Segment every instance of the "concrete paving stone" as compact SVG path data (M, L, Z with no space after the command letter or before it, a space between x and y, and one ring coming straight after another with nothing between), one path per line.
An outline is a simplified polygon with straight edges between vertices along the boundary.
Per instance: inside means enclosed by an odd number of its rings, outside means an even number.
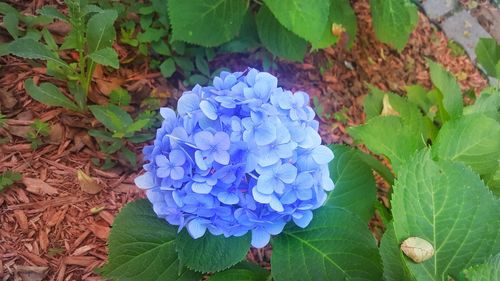
M462 45L470 57L474 60L476 58L474 50L479 38L491 38L491 36L478 22L476 18L471 15L466 11L463 10L445 19L441 26L449 39L451 39Z
M428 17L432 20L439 20L439 19L453 10L456 8L458 4L457 0L424 0L423 2L422 0L422 5Z

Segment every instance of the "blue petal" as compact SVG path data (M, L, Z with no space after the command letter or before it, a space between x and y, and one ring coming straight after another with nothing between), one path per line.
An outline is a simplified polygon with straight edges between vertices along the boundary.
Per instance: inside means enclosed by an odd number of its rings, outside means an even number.
M272 196L271 202L269 203L271 208L276 211L279 212L283 212L284 210L284 208L282 204L276 196Z
M334 156L332 150L325 146L321 145L315 148L314 148L311 154L315 162L320 165L327 164L331 161L333 160Z
M261 203L266 204L270 203L272 199L272 195L268 195L260 193L256 188L253 188L252 191L252 195L254 200L257 202Z
M224 132L218 132L214 134L213 141L216 145L218 150L229 150L230 146L230 139L228 134Z
M169 176L171 172L171 171L170 167L161 167L156 170L156 173L157 177L161 178L165 178Z
M176 149L177 150L172 150L169 155L170 161L172 163L177 166L180 166L184 164L186 160L186 158L185 154L182 150Z
M268 244L270 240L271 237L269 233L268 233L264 230L260 228L257 228L252 230L252 238L251 245L256 248L262 248Z
M197 95L193 93L184 93L180 98L178 101L177 108L179 115L183 115L188 114L199 109L200 101L200 97Z
M181 167L175 167L170 171L171 177L174 180L181 180L184 176L184 169Z
M214 161L218 162L220 164L225 165L229 164L230 156L228 152L227 151L219 150L218 150L213 153L213 155Z
M229 205L237 204L239 202L239 198L236 194L228 192L220 192L219 194L218 192L217 198L223 203Z
M201 219L192 219L187 225L187 229L190 235L195 239L202 237L205 233L207 228L206 223L206 221Z
M168 166L170 163L170 162L167 158L166 156L159 154L161 155L156 155L155 159L156 165L160 167L164 166Z
M285 163L278 168L277 175L284 183L286 183L290 184L294 182L296 178L297 174L297 168L293 165L289 163Z
M212 186L205 183L201 183L193 182L191 188L193 191L199 194L208 194L211 192L212 188Z
M203 158L202 152L198 150L198 151L195 152L195 162L199 169L200 168L202 170L206 170L208 169L208 165L207 164Z
M275 127L265 123L255 128L255 133L254 131L255 137L255 141L257 145L267 145L273 142L276 138L276 129Z
M304 228L308 226L311 221L313 217L313 213L311 211L307 210L303 212L301 217L298 218L294 217L293 216L293 220L298 227Z
M264 225L264 227L265 231L272 235L276 235L280 234L283 230L286 224L286 222L280 221L276 221L271 224L268 224Z
M275 185L277 184L275 178L273 177L266 177L265 175L261 175L258 179L257 183L256 188L260 193L265 194L272 194L274 190Z
M211 149L214 142L212 133L211 133L207 131L202 131L200 132L195 134L194 136L194 140L196 145L198 149L202 150L206 150Z
M155 179L154 175L150 172L146 172L146 173L136 178L135 179L135 183L139 188L144 189L149 189L155 187Z
M200 108L207 118L211 119L212 120L216 120L218 116L217 115L217 110L215 106L210 102L206 100L202 100L199 106L200 106Z

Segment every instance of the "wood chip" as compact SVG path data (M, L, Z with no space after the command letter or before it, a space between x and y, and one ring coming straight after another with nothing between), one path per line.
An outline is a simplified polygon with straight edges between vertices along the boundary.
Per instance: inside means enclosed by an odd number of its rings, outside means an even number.
M99 216L103 219L110 225L112 225L112 224L114 220L114 216L109 212L104 210L99 213Z
M47 274L48 270L48 267L30 266L15 265L15 269L17 274L20 276L23 281L40 281L44 279Z
M33 178L26 178L26 177L22 179L22 183L26 186L26 190L32 193L40 195L53 195L58 194L58 190L50 185L41 180Z
M15 209L14 214L18 223L20 227L23 231L27 231L28 229L28 221L26 216L23 210L16 210Z
M92 232L95 236L103 240L107 240L108 236L109 236L110 228L105 226L103 226L96 224L92 224L87 227L92 231Z
M34 264L40 266L46 266L48 265L48 261L32 253L24 251L22 251L21 254L23 256L33 263Z
M85 256L67 256L69 257L65 257L63 261L65 265L76 265L85 267L88 266L96 261L97 261L97 259L93 257Z

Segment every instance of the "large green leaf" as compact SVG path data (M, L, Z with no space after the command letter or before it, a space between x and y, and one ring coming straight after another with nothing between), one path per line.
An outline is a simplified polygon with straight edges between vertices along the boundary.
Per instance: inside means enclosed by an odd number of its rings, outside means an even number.
M250 247L250 242L251 238L249 233L240 237L230 237L226 238L222 235L216 236L208 233L197 239L193 239L185 229L178 236L176 246L180 261L189 268L201 272L217 272L228 268L243 260L247 253Z
M122 281L130 280L153 281L167 280L184 281L198 281L201 276L191 271L181 268L175 248L175 244L177 233L177 228L168 224L165 220L158 218L154 212L150 203L146 200L141 199L126 205L114 220L113 227L110 234L108 243L109 249L108 263L99 271L104 277Z
M52 106L60 106L71 110L78 111L79 109L77 105L68 98L54 85L50 83L42 83L37 87L31 78L25 81L24 85L27 92L32 98L42 103Z
M497 44L496 40L492 38L480 38L476 46L475 51L477 57L477 61L485 70L489 76L495 77L500 74L496 72L496 65L500 60L500 44Z
M239 30L248 7L248 0L193 0L189 1L181 0L168 0L168 10L172 26L172 32L173 40L178 40L207 47L212 47L217 46L228 41L236 36Z
M428 63L430 71L430 77L435 87L442 93L443 97L443 104L446 111L447 111L451 118L456 118L462 115L463 107L463 99L461 91L459 86L456 80L451 73L447 72L445 68L438 64L432 61L428 60Z
M394 47L400 51L404 48L410 36L418 21L417 7L408 0L371 0L370 2L373 26L378 39L382 42Z
M380 249L379 249L383 264L383 275L385 281L413 281L413 278L409 272L407 267L404 261L404 257L401 250L394 231L393 223L392 222L386 226L386 230L380 242Z
M47 46L30 38L21 38L11 42L8 46L8 51L12 54L23 58L32 59L40 59L53 62L59 66L69 69L69 66L54 53L49 50Z
M328 194L328 204L331 206L340 207L350 211L358 216L367 223L373 215L373 207L376 200L376 186L372 171L368 165L358 156L359 152L346 146L340 145L331 146L335 156L333 160L329 165L330 175L333 180L336 188Z
M500 253L499 253L489 259L486 263L479 265L474 266L464 270L464 275L468 281L487 281L500 280Z
M393 169L397 172L399 167L417 151L425 146L422 136L403 123L402 118L397 116L379 116L371 119L364 125L349 128L348 132L355 140L364 144L375 153L384 155L390 159Z
M247 262L243 262L225 271L215 274L206 281L270 281L270 272L256 265Z
M18 23L19 25L19 18L17 14L13 13L9 13L3 16L3 24L4 26L7 30L10 35L15 39L17 39L19 36Z
M357 29L357 23L356 16L348 0L337 0L331 2L330 7L330 11L327 24L323 32L323 34L320 40L312 43L312 48L315 49L325 48L337 42L339 38L332 33L332 25L334 24L338 25L344 29L347 34L348 38L348 46L351 47L356 37Z
M278 0L264 0L264 2L269 9L279 22L289 30L301 37L311 42L319 42L327 25L330 8L330 0L311 0L307 1L297 0L289 0L285 2Z
M107 47L100 49L90 54L89 57L96 63L101 65L113 67L113 68L118 69L119 67L119 62L118 55L114 49L110 47Z
M313 220L309 226L303 229L296 226L289 225L283 232L272 240L273 254L271 261L271 272L275 281L283 281L296 280L307 281L330 280L381 280L382 274L380 257L376 245L375 240L369 231L365 222L356 215L344 209L325 206L315 212Z
M423 150L418 153L400 169L399 177L395 185L392 200L394 223L394 228L398 244L408 237L419 237L429 242L434 248L435 253L430 259L420 263L414 263L405 257L405 262L412 274L419 280L448 280L448 275L456 278L462 269L483 262L492 255L500 251L500 215L500 202L495 198L476 174L466 166L461 163L455 163L445 160L438 162L432 161L429 150Z
M261 41L263 44L273 55L296 61L302 61L307 49L307 42L283 27L272 14L267 7L261 7L261 8L256 17L257 30Z
M464 108L464 115L473 114L479 113L484 114L500 122L500 89L495 89L494 87L490 87L482 91L480 96L473 105Z
M89 106L89 108L93 114L95 118L101 122L106 128L113 132L125 132L128 128L133 122L131 116L124 110L118 106L111 104L106 105L108 106L95 105Z
M433 154L439 158L462 162L470 166L474 171L480 175L486 175L494 173L497 168L500 155L500 125L493 119L481 114L475 114L473 115L466 115L458 119L450 121L444 124L439 133L436 141L433 147Z
M111 47L116 37L116 32L114 27L114 23L117 18L118 14L115 10L104 10L98 13L97 13L90 17L87 24L87 38L88 52L92 54L96 51L104 48Z

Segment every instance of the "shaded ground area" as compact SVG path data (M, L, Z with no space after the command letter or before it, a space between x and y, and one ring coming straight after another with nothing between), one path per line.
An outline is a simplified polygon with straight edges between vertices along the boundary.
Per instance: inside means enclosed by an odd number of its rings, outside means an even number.
M33 67L26 62L13 57L1 57L0 62L0 97L13 105L6 111L2 111L10 120L7 128L1 129L0 134L7 136L11 141L0 146L0 172L9 169L21 172L27 180L0 194L0 280L11 280L15 273L17 265L49 266L46 280L99 280L93 270L106 262L106 238L115 215L125 203L143 195L133 186L133 179L139 172L124 168L102 171L91 164L91 158L96 157L104 160L106 156L99 152L96 143L84 132L98 123L89 116L78 115L61 109L47 107L29 98L23 88L23 81L30 76L41 81L47 80L44 67ZM404 86L418 83L430 87L429 77L425 62L426 58L434 59L444 65L456 75L463 89L470 89L477 93L487 84L486 80L466 56L454 53L443 34L430 25L427 18L421 14L418 27L412 35L409 44L401 54L377 42L371 31L370 12L367 0L361 0L354 4L358 19L358 37L352 50L345 50L343 44L309 55L303 64L279 62L278 69L274 71L283 87L295 90L304 90L317 99L317 105L321 105L321 134L325 142L351 143L345 127L363 122L362 99L367 92L366 82L385 90L404 94ZM160 97L163 105L172 105L182 92L182 87L179 82L163 80L160 75L149 70L145 61L126 65L116 73L97 72L94 78L94 90L90 100L99 103L112 85L119 84L132 92L136 103L150 94ZM48 144L33 152L22 136L35 117L51 123L52 129ZM251 66L259 67L260 63L247 56L230 55L217 59L212 66L226 66L238 71ZM98 180L103 189L100 193L93 195L82 191L76 179L76 172L79 168ZM270 257L270 249L251 251L248 258L266 266ZM126 58L130 55L126 49L117 46L121 59ZM141 147L129 147L139 153Z

